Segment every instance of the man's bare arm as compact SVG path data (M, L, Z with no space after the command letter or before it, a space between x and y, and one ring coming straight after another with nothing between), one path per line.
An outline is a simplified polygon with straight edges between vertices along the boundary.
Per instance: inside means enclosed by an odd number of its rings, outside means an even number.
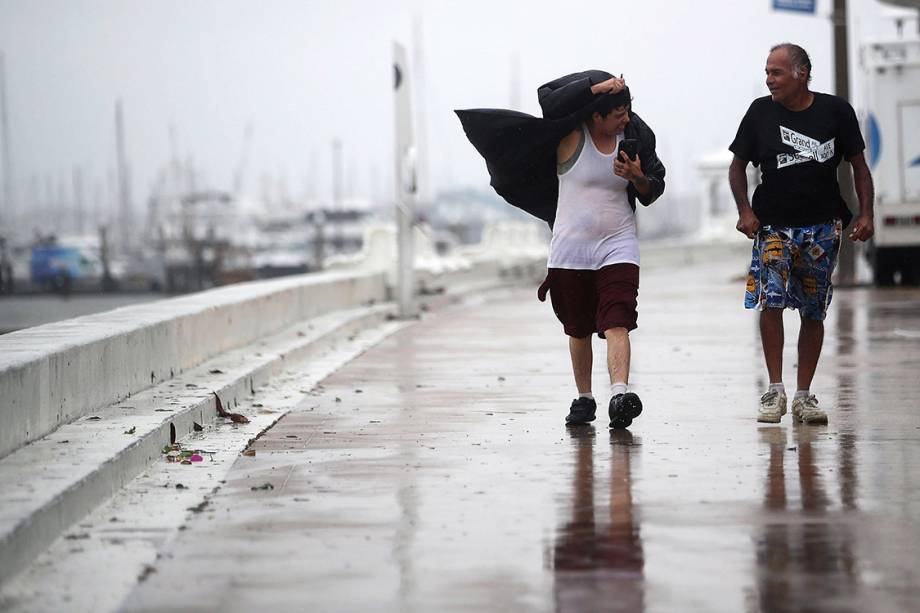
M849 159L853 169L855 187L860 209L849 236L852 241L860 240L865 241L872 237L874 233L874 186L870 171L867 164L863 152Z
M581 136L581 129L576 129L563 138L557 147L557 165L566 164L576 153Z
M753 211L747 196L748 184L746 170L748 162L735 155L729 169L729 183L739 214L739 218L735 229L753 239L760 227L760 223Z

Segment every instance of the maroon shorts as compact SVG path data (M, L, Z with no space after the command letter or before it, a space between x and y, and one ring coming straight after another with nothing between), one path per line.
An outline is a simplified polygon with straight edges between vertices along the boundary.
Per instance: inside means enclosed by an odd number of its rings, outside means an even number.
M637 327L637 300L639 281L639 267L633 263L611 264L596 271L550 268L546 278L538 291L539 301L545 301L546 292L549 291L552 306L567 335L577 338L585 338L595 331L602 339L605 330L613 328L624 328L630 331Z

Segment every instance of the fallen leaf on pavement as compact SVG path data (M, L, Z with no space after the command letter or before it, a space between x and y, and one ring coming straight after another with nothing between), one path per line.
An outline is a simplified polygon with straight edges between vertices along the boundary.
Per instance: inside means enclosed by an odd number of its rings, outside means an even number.
M193 430L196 432L200 432L204 430L203 426L202 426L196 422L193 422Z
M223 408L221 401L219 397L216 393L212 392L214 394L216 401L216 409L220 417L229 417L230 413Z
M256 455L256 450L252 449L247 449L242 452L242 456L253 457Z
M134 434L136 431L136 427L133 427L133 426L128 430L123 433L126 434Z
M250 420L246 417L240 414L236 413L231 413L227 416L235 423L250 423Z
M252 486L251 489L252 491L263 490L273 490L274 486L270 483L267 483L267 482L260 486Z
M138 582L143 582L153 573L157 572L154 566L149 565L145 565L145 566L138 578Z

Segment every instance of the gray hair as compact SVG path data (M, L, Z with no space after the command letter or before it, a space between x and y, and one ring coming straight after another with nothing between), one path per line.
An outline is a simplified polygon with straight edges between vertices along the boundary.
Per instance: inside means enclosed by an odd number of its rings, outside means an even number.
M792 68L793 76L796 79L800 78L803 71L807 71L807 83L810 83L811 79L812 66L809 55L801 46L791 43L786 42L775 45L770 49L770 53L782 49L787 51Z

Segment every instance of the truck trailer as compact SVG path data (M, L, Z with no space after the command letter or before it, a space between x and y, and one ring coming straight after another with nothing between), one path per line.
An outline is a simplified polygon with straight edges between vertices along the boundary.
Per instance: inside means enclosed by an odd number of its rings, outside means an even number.
M920 38L911 38L863 44L861 51L866 106L864 116L868 158L875 185L875 235L866 251L875 283L879 286L920 284Z

